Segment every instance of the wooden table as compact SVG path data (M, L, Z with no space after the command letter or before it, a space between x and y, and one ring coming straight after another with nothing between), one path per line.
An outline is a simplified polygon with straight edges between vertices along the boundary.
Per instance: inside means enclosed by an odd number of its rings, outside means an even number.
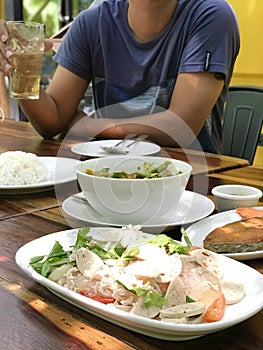
M225 184L229 183L244 184L244 183L249 186L253 186L263 190L263 167L257 166L249 166L241 168L223 171L219 173L210 174L211 179L212 178L221 180L222 184L225 183Z
M238 168L242 167L246 167L250 164L247 160L238 158L209 153L205 153L198 151L187 149L170 148L166 148L161 151L161 154L167 155L173 158L181 160L190 163L192 166L194 175L201 174L209 174Z
M5 120L0 123L0 152L3 152L7 150L22 150L22 151L35 153L40 156L61 156L79 159L79 156L75 154L71 151L71 147L75 144L81 142L78 140L66 139L62 140L58 138L49 140L43 140L32 127L30 123ZM176 148L165 148L156 156L168 156L177 159L190 162L193 168L193 174L208 173L213 173L219 171L243 167L249 165L248 161L243 159L226 156L220 156L215 154L205 153L187 149L183 150Z
M59 350L65 349L120 350L130 350L191 349L250 349L257 350L262 349L263 343L262 323L263 311L243 322L226 330L196 339L184 342L173 342L154 339L125 329L94 316L64 301L25 275L16 264L14 258L17 249L26 243L44 235L70 228L61 213L61 200L57 199L55 190L46 192L24 195L0 195L0 325L0 349L7 350L34 349ZM5 121L0 124L0 152L11 150L21 150L35 153L39 155L56 156L57 154L69 157L75 157L70 150L71 142L63 144L62 140L42 140L29 123ZM234 158L206 155L209 177L204 171L203 164L198 165L198 157L204 156L194 152L197 175L191 178L188 189L196 189L205 195L210 194L211 187L223 180L211 176L218 172L242 167L247 165L245 161ZM72 183L63 187L62 193L65 198L74 192L76 184ZM245 262L263 273L263 264L262 259ZM185 158L185 152L169 149L169 153L180 159Z

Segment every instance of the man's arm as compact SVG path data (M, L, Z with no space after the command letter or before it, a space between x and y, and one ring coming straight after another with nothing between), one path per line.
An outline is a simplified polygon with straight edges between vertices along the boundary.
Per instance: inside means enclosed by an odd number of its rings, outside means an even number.
M193 142L194 138L197 136L213 106L216 102L223 87L223 80L216 79L214 73L185 73L178 76L174 89L169 109L150 115L122 119L106 118L94 119L85 117L84 112L76 113L79 103L87 88L88 82L72 73L59 65L49 87L46 92L42 91L40 100L32 101L20 100L21 107L33 125L40 134L45 137L51 137L63 132L70 132L72 136L76 137L85 138L91 136L97 136L105 138L123 138L127 133L145 134L149 134L149 139L163 146L177 146L186 147Z
M75 115L75 120L70 124L71 135L83 137L92 136L97 136L105 138L123 138L127 133L144 134L148 134L151 140L163 146L175 146L186 147L192 143L200 131L208 115L211 111L219 96L223 87L224 81L216 79L214 73L185 73L179 75L174 89L169 109L150 115L132 118L114 119L97 119L83 118L84 113L80 112Z
M48 88L46 91L42 90L40 96L40 100L19 100L20 105L24 113L28 118L34 127L43 137L48 138L52 137L63 131L69 124L75 113L80 101L84 95L88 85L88 82L60 66L58 66L56 71Z

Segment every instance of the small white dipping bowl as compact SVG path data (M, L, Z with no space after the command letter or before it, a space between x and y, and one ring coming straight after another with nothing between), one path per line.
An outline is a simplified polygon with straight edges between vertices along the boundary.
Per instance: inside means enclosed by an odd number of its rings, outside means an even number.
M243 185L221 185L213 188L211 193L215 196L216 206L218 211L224 211L238 208L239 207L252 207L257 206L259 200L262 196L262 191L254 187Z
M111 219L112 222L119 225L150 223L152 218L156 222L157 218L171 211L175 213L179 206L179 202L188 182L192 169L188 163L168 158L145 156L118 156L89 159L79 163L76 170L78 182L85 197L91 206L99 213ZM171 161L177 170L183 173L167 177L138 179L126 179L96 176L87 174L85 170L89 169L96 171L100 170L104 168L109 168L111 172L124 171L132 173L138 170L138 166L142 166L144 162L153 162L156 167L167 160Z

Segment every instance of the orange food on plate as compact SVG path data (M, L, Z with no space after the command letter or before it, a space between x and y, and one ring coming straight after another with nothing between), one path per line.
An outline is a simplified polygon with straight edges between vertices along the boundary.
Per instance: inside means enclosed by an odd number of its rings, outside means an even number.
M241 207L236 209L237 213L243 218L249 218L258 217L262 217L263 215L263 210L260 210L248 207Z
M213 230L207 235L203 241L203 246L205 248L218 253L233 253L250 252L254 251L263 250L263 216L261 217L257 217L243 218L242 220L230 223L220 227L218 227Z

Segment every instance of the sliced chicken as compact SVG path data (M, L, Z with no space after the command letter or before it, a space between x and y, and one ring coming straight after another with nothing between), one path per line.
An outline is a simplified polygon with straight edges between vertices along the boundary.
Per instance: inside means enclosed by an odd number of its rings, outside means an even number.
M93 240L104 243L108 242L112 242L112 243L121 241L121 240L123 236L123 232L122 230L117 228L112 228L114 229L100 230L93 235Z
M165 305L162 308L163 310L177 305L184 304L186 301L186 294L185 287L182 281L178 276L174 276L170 283L168 287L165 295L166 301Z
M148 318L152 318L156 317L159 313L161 308L160 306L150 306L150 307L145 305L145 295L141 295L134 304L130 312L131 313L144 317ZM161 294L161 293L160 289L156 283L152 283L152 289L159 294Z
M184 303L180 305L174 306L170 308L160 310L160 313L161 317L172 318L181 318L194 316L199 315L203 313L205 309L205 304L201 302L193 302L189 303Z
M152 318L151 319L155 317L159 314L161 307L159 306L153 306L147 307L144 302L145 298L143 294L142 296L139 297L133 306L130 312L131 313L136 314L136 315L148 318Z
M139 258L145 260L138 261L129 265L124 268L124 272L130 274L138 276L143 276L155 279L156 282L163 283L169 282L176 276L180 274L182 266L182 262L178 254L168 255L159 247L152 249L153 244L147 244L147 247L151 247L150 250L151 254L144 249L140 251Z
M203 302L207 307L223 293L221 287L220 282L216 274L212 272L207 268L199 265L198 259L193 259L193 256L182 256L182 271L180 276L185 286L186 290L186 294L194 300Z
M245 295L245 292L244 287L242 284L231 281L221 281L220 284L224 294L226 300L226 304L229 305L234 304L242 300Z
M185 324L189 323L188 320L189 319L185 317L177 318L164 317L160 316L160 320L163 322L173 323L180 324Z
M164 249L154 244L148 243L144 244L139 246L139 253L137 256L138 259L143 260L151 261L155 261L157 256L160 258L167 256L167 255Z
M214 253L208 250L199 248L201 249L195 249L190 251L189 254L200 266L207 268L214 273L215 273L218 278L222 278L223 272L218 256Z
M89 250L85 248L81 248L75 253L75 257L77 266L81 273L84 273L86 269L87 270L91 273L95 272L99 269L104 266L103 260L97 255Z

